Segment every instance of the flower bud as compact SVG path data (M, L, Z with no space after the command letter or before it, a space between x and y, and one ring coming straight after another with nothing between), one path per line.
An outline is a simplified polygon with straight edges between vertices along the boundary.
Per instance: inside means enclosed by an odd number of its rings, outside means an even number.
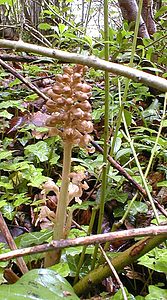
M74 94L74 98L79 101L82 101L90 99L88 98L90 97L86 94L88 93L84 93L80 91L75 91Z
M74 101L73 100L72 98L67 98L65 101L66 105L72 105Z
M69 86L65 86L62 91L63 94L65 95L69 95L70 97L71 93L71 88Z
M63 76L60 74L56 74L55 77L56 81L58 82L62 82Z
M70 75L74 74L73 73L73 69L71 67L65 66L63 68L64 73L66 73Z
M85 92L86 93L90 92L91 90L91 86L85 83L83 83L82 86L81 91Z
M91 111L91 105L86 99L85 101L77 103L76 105L75 103L75 107L79 107L80 108L84 111L92 112Z
M70 83L71 81L71 77L67 74L63 74L62 79L63 82L66 83Z
M62 92L62 87L60 87L60 86L55 84L53 87L53 92L56 94L60 95Z
M84 117L84 112L79 108L74 108L70 111L72 112L74 117L80 119Z

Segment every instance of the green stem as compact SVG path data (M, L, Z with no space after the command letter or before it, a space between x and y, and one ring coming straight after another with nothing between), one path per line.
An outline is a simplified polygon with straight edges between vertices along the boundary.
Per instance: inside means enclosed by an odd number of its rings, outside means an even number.
M111 262L113 266L118 273L122 271L124 267L125 267L133 263L142 256L166 240L167 236L167 234L163 235L161 235L153 237L148 237L144 238L123 252L119 253L116 257L111 260ZM103 264L94 270L89 273L88 275L81 279L78 283L73 286L74 290L77 295L82 295L80 294L86 293L91 289L93 285L98 284L104 279L112 275L112 271L108 265Z
M98 224L97 233L101 233L102 224L104 213L105 197L106 193L107 179L107 166L108 146L108 134L109 114L109 96L110 98L109 91L109 87L110 89L109 82L109 75L108 71L105 71L105 114L104 135L104 146L103 161L102 182L101 190L100 203L100 208L99 213ZM108 0L104 0L104 39L106 43L105 44L105 60L108 61L109 59L109 42L108 44L109 38L109 33L108 12ZM98 245L95 246L91 268L92 270L95 266L98 249Z
M83 248L80 258L77 268L76 275L74 280L74 284L76 284L78 280L79 276L79 273L84 261L85 254L86 252L87 247L86 244ZM90 222L89 227L87 234L89 236L91 234L95 218L97 210L96 206L95 208L92 209L92 213Z
M151 152L151 156L146 170L145 173L145 179L148 175L148 173L150 169L151 165L153 161L154 155L155 155L157 146L159 139L163 126L163 122L165 119L166 114L167 100L167 93L165 93L165 97L164 102L163 112L162 116L161 121L158 132L154 146Z

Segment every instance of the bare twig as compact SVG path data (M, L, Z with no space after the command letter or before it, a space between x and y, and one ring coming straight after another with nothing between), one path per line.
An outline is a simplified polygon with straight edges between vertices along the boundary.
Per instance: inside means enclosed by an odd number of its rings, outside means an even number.
M108 160L115 169L131 183L143 196L147 198L147 194L146 190L131 177L121 165L117 162L109 155L108 156ZM160 203L154 198L153 199L155 205L164 216L167 217L167 213L166 211ZM103 148L99 146L96 142L92 141L91 142L91 143L99 152L103 154Z
M167 235L167 225L162 225L164 226L152 226L144 228L132 229L115 232L110 233L93 235L91 236L81 237L74 239L68 239L57 241L52 241L51 243L35 246L22 249L15 250L4 254L0 254L0 261L6 261L14 258L32 254L46 252L51 251L56 249L60 249L68 247L74 247L84 245L88 245L102 243L106 243L107 241L126 240L131 239L137 237L151 236L164 235L162 236Z
M115 169L119 171L119 173L123 176L131 183L132 183L133 186L136 187L136 188L142 195L146 197L147 195L146 191L145 190L145 189L132 178L121 165L117 162L109 155L108 156L108 160ZM91 143L99 152L103 154L103 148L99 146L96 142L92 140Z
M124 300L128 300L128 298L127 298L125 290L123 285L118 275L118 274L115 269L110 260L107 256L101 245L99 245L100 251L101 251L103 256L108 264L111 270L117 281L117 282L119 285L122 291L122 293Z
M11 249L17 251L16 249L17 249L16 245L10 232L3 217L1 211L0 213L0 229L6 240L10 248ZM28 269L22 257L18 257L20 258L17 258L17 262L18 266L23 274L29 271L28 270Z
M32 90L46 101L49 100L49 97L48 97L43 93L33 84L24 78L22 75L15 71L15 69L7 64L2 60L0 58L0 65L5 69L6 69L17 78L20 80L27 86Z
M0 59L2 59L4 61L22 62L36 62L38 61L44 63L53 63L53 60L52 59L48 59L47 57L36 56L26 55L22 55L24 56L18 55L8 54L4 53L6 54L0 54Z

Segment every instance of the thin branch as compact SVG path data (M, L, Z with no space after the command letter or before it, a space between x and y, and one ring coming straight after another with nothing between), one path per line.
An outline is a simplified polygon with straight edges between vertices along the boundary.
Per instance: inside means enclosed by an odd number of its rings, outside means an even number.
M10 248L11 249L17 251L17 248L12 236L9 230L3 217L1 211L0 213L0 229ZM17 264L23 274L26 274L24 273L28 272L28 269L22 257L18 258L17 259Z
M7 64L2 60L0 58L0 65L5 69L6 69L17 78L21 81L32 90L46 101L50 99L49 97L48 97L43 93L33 84L24 78L22 75L15 71L15 69Z
M148 197L147 194L146 190L131 177L122 166L109 155L108 156L108 160L113 167L123 176L140 192L143 196L147 198ZM155 198L152 198L154 202L155 205L164 216L167 217L167 213L166 211ZM99 152L103 154L103 148L96 143L96 142L92 140L91 143Z
M167 92L167 80L163 78L149 74L145 72L123 65L105 61L94 56L86 56L79 54L74 53L70 53L65 51L49 48L44 47L32 44L21 42L23 41L15 41L0 39L0 48L4 48L13 49L16 51L24 51L24 52L40 54L40 55L55 58L60 61L65 62L63 61L79 64L86 65L93 68L107 71L113 73L117 75L124 76L136 82L140 82L146 85L157 89L163 92Z
M164 226L152 226L144 228L132 229L115 232L108 233L104 234L100 234L72 239L68 239L57 241L52 241L51 243L30 247L29 247L8 252L9 253L0 254L0 261L6 261L14 258L32 254L46 252L51 251L56 249L60 249L69 247L73 247L85 245L89 245L101 243L104 243L108 241L125 240L131 239L136 237L153 236L161 235L163 236L167 236L167 225L162 225Z
M22 62L35 62L39 61L39 63L53 63L53 60L49 59L46 57L37 56L25 55L19 56L21 55L6 54L6 53L4 54L0 54L0 59L2 59L4 61Z
M108 264L111 270L111 271L115 277L117 281L117 282L119 285L122 291L122 295L124 300L128 300L128 298L127 298L125 290L123 285L118 275L118 274L115 269L110 260L107 256L105 252L101 246L102 245L99 245L100 251L101 251L103 256Z

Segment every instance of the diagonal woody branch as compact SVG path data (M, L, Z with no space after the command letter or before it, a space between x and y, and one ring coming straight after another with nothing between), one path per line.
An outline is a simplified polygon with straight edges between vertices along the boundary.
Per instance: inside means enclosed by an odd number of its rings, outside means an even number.
M111 260L111 262L113 266L118 273L122 271L125 267L133 263L142 256L166 240L167 236L167 235L159 235L157 236L151 237L147 237L142 239L129 248L123 252L120 252L116 257ZM105 264L102 264L97 268L92 271L87 275L80 280L80 281L73 286L74 290L77 295L80 295L84 293L87 293L92 289L93 285L97 285L98 284L104 279L112 275L112 272L109 266Z
M140 82L146 85L157 89L163 92L167 92L167 81L163 78L149 74L145 72L123 65L102 60L94 56L85 56L80 54L72 53L55 49L49 48L22 42L23 41L15 41L0 39L0 48L4 48L13 49L16 51L22 51L30 53L34 53L39 54L46 57L51 57L63 62L68 62L85 65L98 69L104 70L112 73L117 75L124 76L136 82Z
M94 244L103 243L103 244L108 241L112 242L115 241L122 240L126 240L138 237L144 237L149 236L149 238L152 237L152 239L157 238L155 237L162 238L163 237L167 238L167 225L162 225L160 226L151 226L144 228L138 228L126 230L122 230L120 231L94 235L90 236L81 237L73 239L67 239L55 240L50 243L46 244L39 245L11 251L7 253L0 254L0 261L6 261L15 258L33 254L45 252L52 251L56 249L63 249L69 247L73 247L86 245L90 245Z

